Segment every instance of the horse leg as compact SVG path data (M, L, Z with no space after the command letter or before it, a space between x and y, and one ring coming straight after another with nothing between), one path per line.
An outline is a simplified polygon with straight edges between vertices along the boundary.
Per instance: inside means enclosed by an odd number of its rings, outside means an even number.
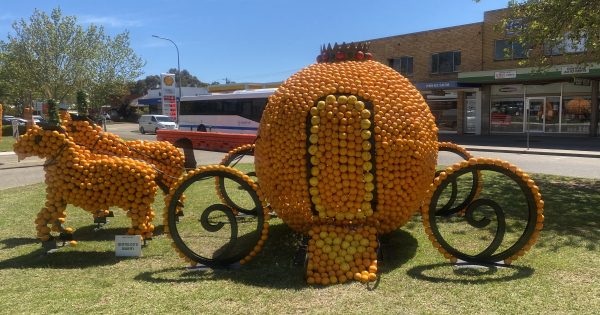
M147 205L143 205L141 209L131 210L128 211L128 215L131 219L131 228L127 230L129 235L140 235L144 240L152 238L154 229L154 226L151 222L154 216L154 212L149 204Z
M67 204L63 202L55 202L55 211L53 211L51 215L52 221L52 231L60 232L59 239L64 242L73 240L73 235L74 229L70 227L63 227L63 223L65 222L66 216L66 210Z
M43 207L38 213L35 222L36 223L37 237L39 239L43 242L49 241L51 239L50 228L47 226L51 218L51 213L47 207Z

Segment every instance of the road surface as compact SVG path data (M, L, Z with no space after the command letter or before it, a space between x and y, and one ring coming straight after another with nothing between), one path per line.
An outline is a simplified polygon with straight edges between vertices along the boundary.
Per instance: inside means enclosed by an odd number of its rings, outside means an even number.
M596 179L600 179L600 159L587 157L569 157L550 155L542 155L515 153L484 152L470 151L475 156L501 159L508 161L529 173L539 173ZM43 169L40 165L41 161L34 158L29 158L18 164L16 156L1 152L0 157L0 189L27 185L42 182L44 178ZM140 139L152 141L156 140L156 136L152 134L141 135L137 130L137 124L125 123L116 123L107 125L108 131L113 132L126 139ZM195 150L195 158L199 165L219 164L225 153ZM450 165L459 161L458 157L451 153L441 151L437 164ZM253 157L245 157L240 163L253 163Z

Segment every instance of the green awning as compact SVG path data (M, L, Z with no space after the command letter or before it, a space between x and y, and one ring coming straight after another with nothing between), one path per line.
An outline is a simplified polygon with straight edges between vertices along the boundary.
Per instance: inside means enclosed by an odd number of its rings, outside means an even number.
M573 80L573 78L596 78L600 79L600 64L592 64L587 66L565 65L558 65L542 72L537 69L532 67L528 68L505 69L469 72L462 72L458 74L458 83L475 83L502 84L519 82L520 83L531 81L531 82L540 81L556 81Z

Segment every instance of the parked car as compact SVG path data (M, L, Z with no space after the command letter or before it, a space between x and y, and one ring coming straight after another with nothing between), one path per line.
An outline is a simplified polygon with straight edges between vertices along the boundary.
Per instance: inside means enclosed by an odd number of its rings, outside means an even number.
M32 115L33 119L36 124L40 123L44 123L45 121L45 120L42 116L38 115Z
M27 120L22 118L13 118L13 120L17 120L19 126L23 126L27 125ZM12 121L11 122L12 124Z
M172 130L176 129L176 125L172 118L168 116L164 115L142 115L138 121L139 129L140 133L144 134L147 132L151 132L155 133L159 130L165 129Z
M2 123L3 125L7 125L11 124L12 120L16 117L9 115L4 115L2 118Z
M2 124L11 125L12 125L13 120L16 120L19 125L19 126L23 126L27 125L27 120L22 118L16 117L14 117L6 118L6 115L4 119L3 117L2 120Z

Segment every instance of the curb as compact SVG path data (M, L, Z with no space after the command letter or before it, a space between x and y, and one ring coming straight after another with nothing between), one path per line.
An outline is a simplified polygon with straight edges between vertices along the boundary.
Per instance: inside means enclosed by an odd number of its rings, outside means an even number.
M33 164L26 165L12 166L3 167L1 162L0 165L0 171L3 170L17 169L26 168L39 167L43 167L44 165L43 163Z
M596 158L600 158L600 152L596 153L595 152L585 153L578 151L538 151L535 149L531 150L523 149L515 149L495 148L475 147L463 146L469 151L487 152L508 153L519 154L542 155L560 156L569 157L573 157Z

